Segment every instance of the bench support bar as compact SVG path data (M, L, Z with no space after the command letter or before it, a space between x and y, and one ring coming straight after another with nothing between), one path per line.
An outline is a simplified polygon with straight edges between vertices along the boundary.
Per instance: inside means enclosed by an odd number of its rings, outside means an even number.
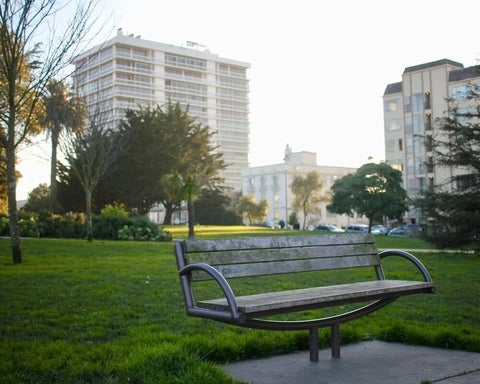
M339 331L340 327L340 323L336 322L338 323L334 323L331 327L331 354L333 358L340 358L340 333Z
M318 362L319 360L319 353L318 332L318 328L315 327L310 329L309 345L310 353L310 361L313 362Z

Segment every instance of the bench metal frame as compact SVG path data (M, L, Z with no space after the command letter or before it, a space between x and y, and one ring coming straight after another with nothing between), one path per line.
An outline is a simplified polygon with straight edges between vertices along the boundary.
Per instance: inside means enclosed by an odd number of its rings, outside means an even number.
M319 360L318 328L331 327L331 353L334 358L340 358L340 323L353 320L377 310L405 295L435 292L435 287L428 271L418 258L403 250L389 250L378 253L372 234L350 234L342 235L282 236L209 240L185 240L176 242L174 248L186 311L189 316L211 319L233 325L264 330L309 330L310 361L315 362ZM298 297L298 302L275 308L264 297L236 296L227 280L229 278L256 276L334 269L362 267L371 266L375 269L376 279L368 282L345 284L327 287L315 287L310 290L310 300L302 300L303 291L287 291L288 296ZM341 305L356 302L367 302L366 305L351 311L324 318L290 321L265 319L266 316ZM381 260L393 256L405 259L412 263L421 274L423 280L413 282L386 279ZM210 300L197 302L194 297L193 281L212 279L217 283L224 295L222 299ZM333 299L322 297L324 290L346 292L334 295ZM260 309L256 309L257 299L267 303ZM273 296L284 294L277 291Z

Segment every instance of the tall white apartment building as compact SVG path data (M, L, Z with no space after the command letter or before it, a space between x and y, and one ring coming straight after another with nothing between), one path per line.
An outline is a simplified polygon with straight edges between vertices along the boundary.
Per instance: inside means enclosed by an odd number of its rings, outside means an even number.
M93 48L75 59L74 84L79 95L84 97L92 120L101 122L115 128L125 115L125 110L166 104L169 100L174 103L178 102L184 107L188 106L190 115L216 133L214 139L228 167L222 174L227 185L237 191L241 190L241 171L248 166L249 140L249 81L246 75L250 65L244 62L220 57L197 43L187 42L186 47L182 47L141 39L140 36L125 35L120 28L115 37Z
M282 220L288 224L290 215L294 212L292 205L295 198L290 187L295 177L300 176L304 177L312 171L317 172L323 185L320 193L326 197L336 179L340 178L348 174L354 173L358 170L354 168L317 165L316 153L303 151L294 153L287 144L285 151L284 163L246 168L243 172L243 195L254 195L257 203L265 199L269 206L266 221L275 226ZM342 227L352 223L369 223L364 217L349 217L345 215L332 214L325 208L329 202L325 201L320 204L320 211L307 217L307 225L312 226L319 224L331 224ZM296 212L299 222L303 222L303 212Z
M467 100L467 94L466 90L469 84L480 84L480 66L464 68L463 64L447 59L435 61L405 68L401 82L387 84L383 97L385 144L385 155L386 163L403 172L404 186L409 196L414 197L421 191L434 188L456 176L462 175L466 171L456 168L435 166L435 156L432 146L432 139L438 129L435 124L436 120L443 117L449 109L447 99L451 99L460 108L472 108L471 101ZM420 213L411 208L406 217L408 223L426 224L426 218ZM450 183L450 188L455 187Z

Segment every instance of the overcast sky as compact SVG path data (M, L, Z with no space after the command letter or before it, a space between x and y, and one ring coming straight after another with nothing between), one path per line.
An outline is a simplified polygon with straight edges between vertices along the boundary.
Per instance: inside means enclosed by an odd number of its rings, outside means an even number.
M286 144L295 152L302 151L316 152L318 165L350 166L357 167L367 162L370 156L376 163L384 159L384 146L382 96L387 84L401 81L405 67L446 58L463 63L465 67L476 65L480 56L478 17L480 13L480 0L406 0L393 2L384 0L343 0L329 1L307 0L173 0L102 0L100 8L109 21L107 32L112 38L118 28L146 39L174 45L184 45L186 41L198 42L220 56L250 63L251 68L247 73L250 83L250 166L282 163ZM25 155L19 169L24 175L17 191L18 199L26 198L29 191L42 182L49 184L48 152L41 155Z

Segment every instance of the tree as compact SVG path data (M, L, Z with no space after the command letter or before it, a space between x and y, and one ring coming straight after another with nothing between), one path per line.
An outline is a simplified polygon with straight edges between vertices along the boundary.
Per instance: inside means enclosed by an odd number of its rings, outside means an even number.
M254 195L240 195L237 201L236 207L236 211L242 218L246 218L250 226L252 223L259 222L265 220L268 210L268 201L263 199L257 205L256 200Z
M422 211L429 219L429 228L426 236L439 246L455 246L467 244L478 238L480 231L480 110L480 95L476 86L468 86L467 101L476 108L459 108L458 101L448 100L449 109L443 117L435 122L436 134L430 138L434 156L435 165L440 168L447 168L452 175L444 184L432 186L428 189L421 192L414 200L414 205Z
M367 217L369 221L369 232L375 218L387 217L393 219L401 219L408 208L408 197L406 192L402 185L402 176L401 172L384 163L377 164L373 163L368 163L361 166L354 174L350 174L336 180L331 188L332 198L331 203L326 207L330 212L341 214L346 214L352 216L354 212Z
M303 224L302 228L306 230L307 215L318 212L320 208L319 205L326 198L319 193L322 187L322 183L317 172L313 171L308 173L305 177L301 176L296 176L293 181L290 187L292 192L295 197L292 206L295 211L302 211L303 215Z
M81 99L72 93L64 82L53 79L51 78L46 87L46 93L43 97L43 101L45 106L45 118L43 123L49 133L51 141L51 158L50 187L51 191L50 196L51 201L50 208L52 212L57 212L57 150L62 131L66 130L75 133L83 130L85 126L85 120L87 116L86 109Z
M5 156L0 161L6 164L7 173L9 222L13 264L22 263L22 257L16 200L16 155L23 145L27 144L29 138L40 130L39 118L43 112L42 96L50 78L54 77L68 65L80 50L83 39L89 31L90 16L94 10L95 1L79 2L71 20L65 20L66 29L56 28L55 17L63 4L57 0L27 0L11 1L3 1L0 10L0 146L5 152ZM45 33L50 26L50 34Z
M85 199L87 222L87 239L92 241L92 195L100 180L113 170L113 166L120 155L126 148L128 137L124 132L107 130L103 129L93 122L88 130L76 133L72 136L72 140L68 143L69 147L66 150L66 158L70 166L76 174L85 193Z
M8 190L7 185L7 179L6 164L4 161L0 161L0 215L4 215L6 216L8 212L8 201L7 194ZM4 159L5 157L4 155L3 157L4 149L0 148L0 159Z
M195 225L193 203L203 188L219 187L223 182L219 174L226 166L217 147L212 144L215 133L189 115L188 108L182 108L180 104L169 102L162 107L126 111L126 119L122 126L130 135L130 144L129 149L120 160L118 170L107 182L115 187L108 189L117 191L118 195L114 200L125 201L130 207L146 212L155 204L161 202L166 209L165 224L171 223L171 216L174 210L180 208L182 200L189 205L190 225ZM125 177L129 177L130 183L123 183Z
M183 160L187 162L178 165L178 169L173 173L170 184L175 185L181 199L187 203L188 216L189 238L194 238L195 213L194 208L194 204L203 188L214 188L223 182L223 179L218 177L218 172L225 167L221 154L212 152L210 147L206 143L210 142L208 128L198 125L187 141L198 144L189 148L191 153L186 155ZM207 151L202 154L202 148Z
M241 218L234 212L227 209L231 203L231 198L225 195L222 190L216 189L204 188L195 202L195 210L196 220L203 225L237 225L242 224Z
M49 210L51 201L51 190L46 183L42 183L35 188L29 192L27 202L22 209L28 212L37 212L37 213L42 211Z
M211 132L209 128L200 123L196 123L195 119L188 117L188 108L184 113L183 117L189 129L182 143L183 147L180 148L181 154L179 161L176 166L178 172L183 180L182 197L187 203L189 226L189 238L194 238L194 227L195 221L194 204L200 193L203 188L216 188L222 185L225 180L218 175L220 171L226 168L222 153L218 152L218 146L212 145L213 139L215 132Z

